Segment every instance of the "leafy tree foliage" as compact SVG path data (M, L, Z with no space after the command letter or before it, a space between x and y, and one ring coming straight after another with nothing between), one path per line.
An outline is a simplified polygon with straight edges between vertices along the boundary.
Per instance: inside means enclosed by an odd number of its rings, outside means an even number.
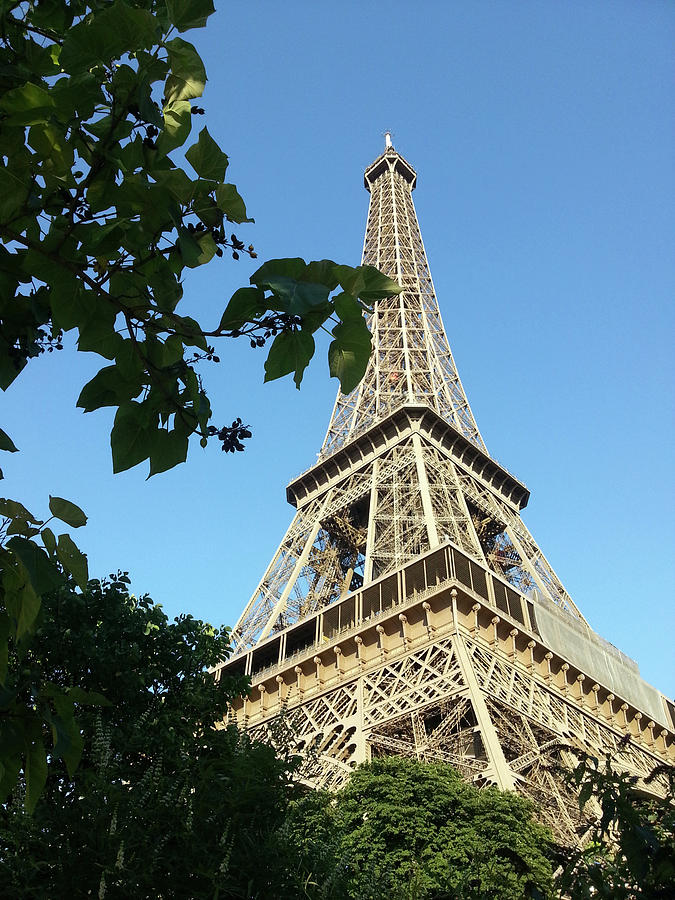
M52 680L34 667L31 661L33 638L41 613L41 596L56 589L70 577L72 583L86 589L88 577L87 561L68 533L55 535L49 525L57 519L75 529L86 523L86 516L77 506L61 498L50 497L50 518L41 521L17 501L0 499L0 801L4 800L15 784L23 766L26 808L33 809L47 777L47 746L43 739L45 726L51 730L51 757L63 760L71 771L77 766L83 746L75 715L76 708L88 703L99 703L102 698L75 684L63 684L58 680ZM40 537L41 547L34 539Z
M372 345L364 316L373 300L399 292L400 287L374 269L292 259L268 261L225 304L220 320L207 326L186 313L183 296L185 273L227 254L257 256L231 229L252 221L236 186L226 181L228 158L204 126L193 141L193 124L205 111L197 104L206 83L205 67L194 46L181 35L204 25L214 9L212 0L1 0L0 7L0 386L5 391L30 361L43 352L62 349L64 332L76 332L78 350L97 354L106 365L82 388L77 405L87 412L109 406L116 411L110 439L114 472L148 461L151 476L186 460L190 438L220 440L223 451L240 451L251 432L239 417L224 426L213 425L211 404L196 366L202 361L219 361L213 343L218 337L243 338L260 347L272 340L264 369L267 381L291 373L298 387L316 346L314 336L319 329L330 331L329 367L347 393L364 373ZM86 560L67 533L55 537L48 525L15 500L0 504L0 801L23 769L28 810L33 807L46 776L47 757L42 738L45 723L55 730L49 757L65 759L72 773L79 756L74 708L88 701L85 688L71 684L67 698L49 681L37 691L25 689L24 659L31 646L42 597L70 574L83 590L87 582ZM85 515L62 499L53 514L76 528ZM13 439L0 429L0 451L17 452Z
M246 336L255 347L274 337L265 369L267 380L293 372L297 386L314 351L314 333L327 325L333 331L328 364L346 393L353 389L365 370L371 346L364 315L368 303L401 290L374 269L292 259L267 262L227 303L219 322L206 327L184 312L181 306L185 273L227 253L255 255L230 228L251 221L235 185L225 181L229 160L205 127L188 147L193 120L205 111L195 104L206 84L206 69L194 46L179 35L204 24L213 10L212 0L44 0L5 1L0 7L0 227L5 246L0 248L0 387L6 389L30 360L45 350L61 349L63 332L78 329L77 349L96 353L107 363L82 390L77 404L86 411L108 406L117 409L111 439L114 471L121 471L149 459L151 476L185 460L191 434L203 444L217 436L225 449L238 449L249 430L238 420L223 428L211 424L211 405L194 365L202 359L217 360L213 339ZM185 169L173 160L184 149ZM5 434L2 445L11 451L13 443Z
M392 757L379 759L357 769L333 801L329 795L315 795L295 802L288 821L293 843L303 855L303 867L312 874L311 883L317 885L317 897L354 898L420 898L493 898L518 900L530 896L549 897L552 884L551 838L546 829L531 820L532 806L518 796L492 788L480 790L462 780L461 776L448 766ZM316 853L318 843L324 850Z
M128 577L122 574L103 582L92 581L83 593L67 586L45 596L31 647L21 660L30 684L53 684L78 707L79 727L73 739L82 758L76 769L65 759L54 760L32 816L24 808L24 794L31 788L23 772L9 802L0 809L0 895L8 897L234 897L275 896L270 880L275 874L260 867L259 856L272 843L290 797L289 778L293 763L265 745L253 743L232 729L217 728L231 697L245 689L244 679L213 680L206 671L229 653L228 634L185 615L170 624L161 608L146 597L137 599L128 592ZM95 705L82 706L83 692L98 699Z
M576 900L603 900L666 900L675 896L675 770L672 766L658 765L646 780L647 784L663 773L668 778L669 790L665 798L648 796L637 788L637 779L616 770L609 755L602 760L584 754L574 771L568 774L568 779L579 791L579 803L582 810L591 799L600 806L601 814L595 821L582 849L566 850L561 857L562 869L556 881L561 895Z

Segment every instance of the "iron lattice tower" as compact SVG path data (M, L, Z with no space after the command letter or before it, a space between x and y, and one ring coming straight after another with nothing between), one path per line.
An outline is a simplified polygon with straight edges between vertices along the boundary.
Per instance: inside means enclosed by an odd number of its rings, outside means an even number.
M579 828L578 806L558 778L556 762L570 762L575 747L598 754L615 753L617 764L644 778L659 763L675 759L675 705L641 679L635 663L591 630L519 516L529 497L528 489L487 452L461 383L442 322L412 198L417 175L386 138L385 152L364 172L370 203L362 258L399 282L403 293L377 303L370 320L374 349L363 383L347 397L339 393L318 462L288 485L287 497L298 512L233 632L235 654L219 672L247 673L253 678L251 696L236 703L231 717L258 737L267 734L282 712L305 762L303 776L313 785L337 788L356 764L383 752L447 761L477 783L491 783L529 795L559 837L569 841ZM650 790L664 787L652 779Z

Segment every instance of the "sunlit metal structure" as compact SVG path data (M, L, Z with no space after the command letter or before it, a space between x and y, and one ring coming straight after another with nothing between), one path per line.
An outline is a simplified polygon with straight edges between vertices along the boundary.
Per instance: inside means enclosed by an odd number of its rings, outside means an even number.
M286 495L298 512L233 632L235 654L222 670L251 675L251 696L234 704L233 719L256 735L265 735L281 715L305 761L303 777L316 786L339 788L355 765L378 754L399 754L449 762L474 781L516 790L534 799L542 819L564 840L572 840L579 827L578 805L559 779L557 763L572 761L575 748L615 755L617 764L643 778L660 762L675 760L675 705L641 678L636 664L591 629L519 516L530 492L487 452L458 374L440 315L412 197L417 178L414 168L394 149L388 134L384 152L364 172L370 202L362 260L394 278L404 288L400 295L376 303L370 322L374 349L363 383L347 397L339 393L317 463L289 484ZM649 791L663 788L658 778L650 780Z

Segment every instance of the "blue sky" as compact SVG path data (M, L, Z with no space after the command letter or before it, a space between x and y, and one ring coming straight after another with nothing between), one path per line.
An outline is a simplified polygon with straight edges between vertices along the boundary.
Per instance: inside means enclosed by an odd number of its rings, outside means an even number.
M385 128L419 173L415 201L446 329L473 410L490 452L533 491L523 518L580 609L600 633L638 661L645 679L675 695L673 584L673 325L675 204L672 56L675 8L667 2L456 2L319 4L293 1L221 5L206 30L192 34L208 68L204 121L230 157L230 173L257 222L236 230L262 259L294 255L358 264L369 197L362 187L362 170L381 152ZM137 593L149 592L172 616L184 610L215 623L235 624L291 519L284 485L312 463L323 439L336 391L321 348L299 393L290 382L262 385L264 352L231 342L219 349L222 362L203 371L219 423L241 415L255 435L244 455L194 447L186 465L146 482L144 467L113 477L108 442L110 415L104 411L85 415L74 409L80 387L102 365L90 354L50 354L33 363L2 398L2 425L22 451L3 460L5 494L22 499L35 513L46 510L49 492L79 502L91 519L77 537L96 576L126 568ZM221 260L186 279L186 311L214 324L230 293L247 281L254 264Z

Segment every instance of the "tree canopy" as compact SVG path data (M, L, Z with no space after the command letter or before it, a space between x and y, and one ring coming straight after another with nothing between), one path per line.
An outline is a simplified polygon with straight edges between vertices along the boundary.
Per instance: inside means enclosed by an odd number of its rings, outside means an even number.
M315 348L314 334L321 328L332 331L328 365L348 393L362 377L372 347L364 316L370 302L401 290L371 267L346 267L327 260L307 264L300 258L268 261L225 303L220 320L207 325L183 313L184 279L189 270L212 263L224 254L257 256L231 229L252 220L235 185L226 181L228 158L204 126L193 141L193 122L205 112L198 104L207 80L204 64L194 46L180 35L204 25L214 9L212 0L133 0L51 0L47 2L6 2L0 8L0 212L0 388L6 389L35 355L63 347L63 333L77 329L77 349L98 354L106 364L81 391L77 405L87 412L106 406L117 409L111 439L114 471L122 471L148 459L151 476L184 461L192 434L204 445L213 437L227 450L239 449L249 430L238 420L227 426L213 425L211 403L196 367L202 361L218 362L214 339L243 337L259 347L272 338L265 367L267 380L292 373L298 387ZM13 439L1 433L0 449L13 450Z
M13 685L26 705L45 684L57 685L71 704L78 706L78 728L60 736L67 751L52 761L41 796L34 798L32 815L25 809L25 793L34 789L24 772L0 813L0 894L7 897L182 897L249 896L249 885L257 885L255 896L264 896L266 874L259 868L256 847L264 848L283 818L292 764L267 745L253 743L234 729L220 728L229 698L245 689L245 679L212 679L207 670L228 655L228 630L213 628L187 615L170 623L160 607L147 597L136 598L129 593L127 575L120 574L102 582L92 580L82 593L71 584L45 596L30 650L22 658L22 675Z
M345 898L430 898L493 898L501 900L518 900L530 896L549 896L552 888L551 834L532 819L532 806L520 797L491 788L481 790L465 782L450 766L388 756L359 767L333 801L329 795L316 795L296 802L290 826L295 845L306 848L305 868L314 872L317 883L325 885L325 896ZM316 844L322 842L331 852L317 855Z
M151 476L185 461L191 437L204 446L216 439L226 451L242 450L251 432L238 416L229 424L213 424L211 403L198 366L217 362L216 338L244 339L259 347L271 340L265 365L266 381L292 373L298 387L315 349L315 333L329 331L328 368L348 393L364 373L372 346L365 317L374 300L399 292L400 287L371 267L350 267L327 260L307 263L299 258L268 261L226 301L218 321L206 324L185 313L185 279L190 270L215 262L227 252L236 261L242 253L257 257L232 229L252 220L235 185L227 181L228 158L205 126L193 135L193 125L205 112L197 103L206 85L206 69L196 49L183 35L204 25L214 9L212 0L49 0L21 2L0 3L0 387L6 391L34 357L71 346L64 333L72 331L79 351L97 354L105 365L81 390L77 403L86 412L109 406L116 411L110 439L115 473L148 461ZM88 575L86 559L68 533L55 535L47 523L55 517L75 528L85 523L84 512L64 499L50 498L51 519L39 518L16 500L0 500L0 797L10 791L22 766L28 783L27 802L31 809L45 777L48 758L43 740L45 722L54 729L49 758L77 760L60 735L78 731L73 711L77 689L83 691L79 702L93 702L82 687L70 686L68 696L56 682L46 683L27 707L12 679L30 651L42 597L70 576L85 591ZM21 438L0 429L0 450L15 453Z

